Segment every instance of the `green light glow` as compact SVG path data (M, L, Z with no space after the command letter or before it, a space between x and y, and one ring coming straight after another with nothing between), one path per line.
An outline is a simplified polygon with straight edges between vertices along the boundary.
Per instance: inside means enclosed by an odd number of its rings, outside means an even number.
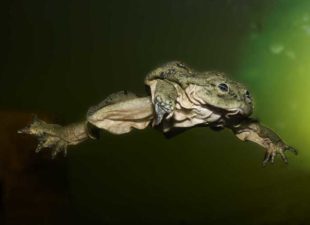
M301 1L293 7L290 1L284 1L271 11L269 17L261 21L263 25L260 29L256 29L258 25L253 23L253 31L249 35L244 48L241 66L239 70L240 79L243 79L250 87L256 100L256 112L263 121L271 127L278 131L285 140L300 150L300 159L297 160L306 168L310 168L310 135L310 96L309 92L310 86L310 1Z

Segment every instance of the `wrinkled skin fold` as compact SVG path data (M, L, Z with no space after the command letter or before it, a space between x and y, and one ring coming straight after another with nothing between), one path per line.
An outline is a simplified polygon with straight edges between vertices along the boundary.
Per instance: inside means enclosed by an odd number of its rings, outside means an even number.
M99 139L100 129L118 135L130 132L134 129L144 129L148 127L157 127L165 133L178 128L189 128L202 125L218 129L226 128L231 130L237 138L243 141L250 141L262 146L265 151L264 166L275 161L277 154L287 164L286 150L297 154L297 150L289 146L273 131L250 117L253 109L252 100L249 93L243 85L229 79L221 73L215 72L197 72L187 67L182 63L175 61L164 65L152 71L147 75L145 83L150 89L150 96L138 97L132 93L123 91L112 94L99 104L90 108L84 121L62 126L55 124L49 124L35 117L29 125L17 132L35 136L38 140L37 152L45 148L51 149L53 158L60 152L67 153L68 146L75 145L89 139Z
M53 159L58 153L62 151L66 154L68 145L76 145L88 139L98 139L92 136L92 132L99 128L95 127L90 127L90 124L86 121L70 124L66 126L62 126L55 124L49 124L35 117L34 118L30 125L18 131L20 133L24 133L36 136L39 142L36 151L37 152L44 148L51 148ZM297 150L287 145L286 145L278 135L270 129L257 122L253 122L252 120L246 120L237 125L229 126L227 128L232 130L236 137L243 141L250 141L258 144L264 148L266 152L263 163L264 167L269 162L273 163L277 154L279 154L283 161L287 163L286 151L290 151L297 154ZM107 111L106 118L100 118L100 128L115 134L121 134L130 132L134 128L139 129L143 129L147 127L152 123L154 116L154 112L151 101L145 98L135 99L140 104L134 105L137 107L129 109L136 113L134 117L128 116L131 115L131 111L127 110L123 111L121 107L118 111ZM94 116L93 120L98 119Z
M18 133L30 134L37 137L39 142L35 152L38 152L45 148L51 148L53 159L59 152L63 151L66 156L68 146L72 145L76 145L88 139L97 139L98 129L102 129L117 135L127 133L134 129L145 129L151 122L153 118L153 111L152 104L149 97L145 97L143 98L138 98L130 99L112 104L104 107L88 117L88 122L87 120L80 122L70 124L66 126L61 126L57 124L49 124L39 119L35 115L30 125L18 131ZM95 126L91 123L97 124Z

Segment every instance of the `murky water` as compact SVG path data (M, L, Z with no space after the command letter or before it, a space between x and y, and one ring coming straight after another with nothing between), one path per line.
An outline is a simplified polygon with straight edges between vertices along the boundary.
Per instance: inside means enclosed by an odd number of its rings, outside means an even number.
M275 165L262 168L263 150L254 144L240 142L229 131L215 132L205 128L193 129L169 140L156 130L137 131L121 136L106 135L99 142L88 142L73 148L68 155L68 183L72 206L80 223L128 224L309 224L308 204L310 200L310 140L309 105L310 69L309 65L310 49L310 5L307 0L301 1L223 1L162 0L156 1L57 1L46 0L38 2L18 1L8 2L2 10L5 23L2 36L2 61L0 83L0 109L12 109L23 112L48 112L68 123L84 118L88 107L97 103L110 93L126 89L141 95L145 94L143 80L146 73L163 62L179 59L199 70L217 69L230 73L232 77L248 86L255 98L256 108L255 116L274 129L289 143L299 149L300 153L298 157L288 154L290 166L285 166L279 159Z

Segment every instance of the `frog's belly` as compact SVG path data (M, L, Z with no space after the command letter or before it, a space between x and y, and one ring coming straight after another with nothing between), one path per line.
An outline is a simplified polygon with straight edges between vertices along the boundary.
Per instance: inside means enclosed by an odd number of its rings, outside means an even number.
M203 102L199 101L199 100L195 94L195 90L194 89L196 86L191 85L184 90L177 84L173 84L178 92L178 96L176 102L175 110L168 115L166 119L170 122L164 124L164 131L168 131L174 127L191 127L200 124L209 124L218 121L221 117L221 115L215 113L211 110L203 106Z
M195 108L189 109L179 109L175 110L172 117L173 121L173 126L176 127L191 127L200 124L208 124L216 121L220 119L221 116L217 114L206 108L204 108L200 106L196 106Z

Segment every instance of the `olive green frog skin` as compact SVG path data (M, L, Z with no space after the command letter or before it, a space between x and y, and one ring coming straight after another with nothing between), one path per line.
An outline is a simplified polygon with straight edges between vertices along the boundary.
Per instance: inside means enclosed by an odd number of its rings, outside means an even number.
M197 126L206 126L216 129L229 128L241 141L251 141L257 143L265 149L265 157L263 161L263 165L274 162L276 155L280 155L283 161L287 164L286 150L297 154L296 150L288 145L274 132L250 117L253 111L253 100L249 91L241 84L228 78L225 73L214 71L199 72L178 61L172 61L153 70L145 77L145 84L149 89L149 95L144 97L138 97L131 92L123 91L112 94L96 106L91 107L86 114L84 121L63 126L55 124L49 124L37 118L28 126L18 131L20 133L25 133L36 136L39 142L36 152L44 148L51 148L53 157L62 151L66 152L68 146L78 144L88 139L99 139L99 130L104 130L114 134L122 134L127 133L134 129L144 129L148 127L155 127L166 133L172 133L176 130L189 128Z

